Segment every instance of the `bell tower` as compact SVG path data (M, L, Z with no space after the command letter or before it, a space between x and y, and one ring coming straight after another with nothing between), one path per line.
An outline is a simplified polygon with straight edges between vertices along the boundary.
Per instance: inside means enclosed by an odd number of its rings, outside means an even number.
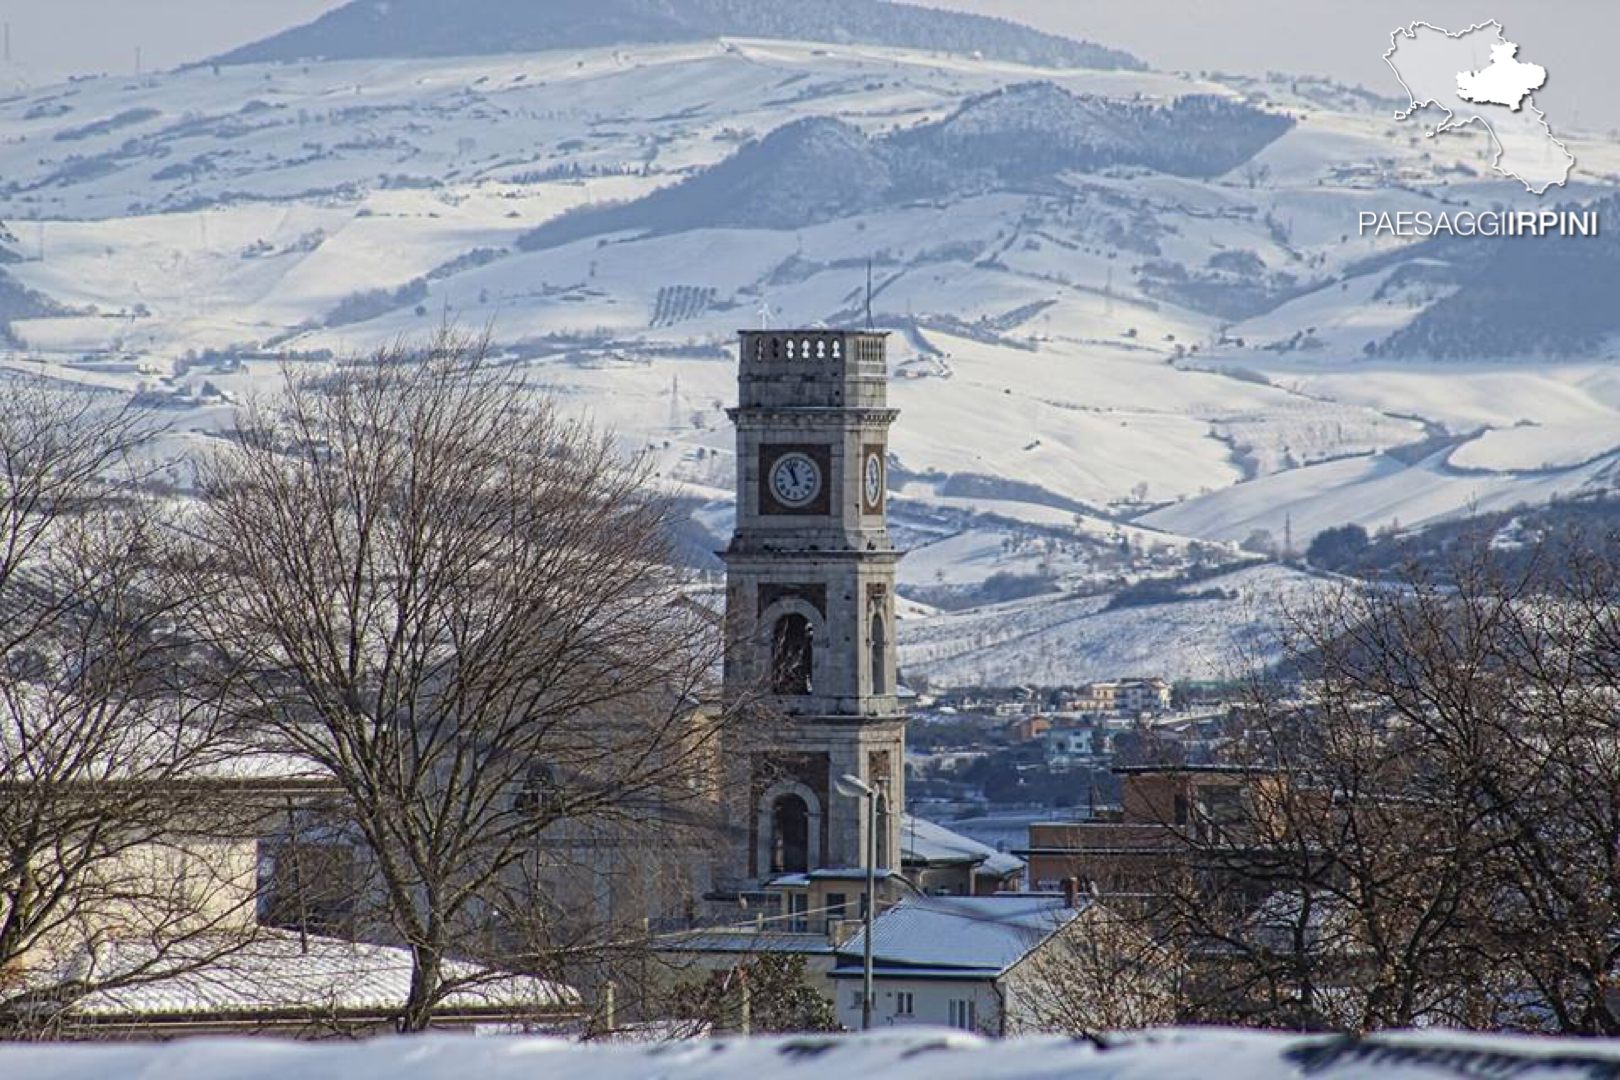
M773 874L864 866L866 849L866 807L836 791L836 778L851 773L884 794L877 841L879 869L900 869L898 817L904 806L904 717L896 695L894 584L897 560L886 526L888 430L898 414L887 405L886 335L870 331L782 330L741 333L739 406L729 412L737 431L737 509L735 534L726 552L728 649L725 678L728 696L758 694L786 719L767 746L746 755L748 801L747 850L734 853L732 876L739 882L768 880Z

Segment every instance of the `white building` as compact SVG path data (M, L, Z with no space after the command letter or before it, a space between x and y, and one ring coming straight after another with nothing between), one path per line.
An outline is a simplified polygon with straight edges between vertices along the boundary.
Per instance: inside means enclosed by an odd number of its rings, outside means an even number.
M1084 916L1091 903L1047 894L1004 894L978 897L933 897L906 899L879 917L874 925L874 1027L942 1025L985 1034L1000 1034L1026 1026L1018 1005L1020 993L1041 992L1030 983L1033 972L1029 962L1054 936ZM831 973L840 1023L852 1030L861 1029L864 934L857 934L836 952L836 961Z
M1088 686L1086 693L1066 703L1068 708L1085 713L1134 715L1164 711L1171 707L1173 699L1173 688L1164 678L1155 676L1146 678L1127 678L1093 683Z

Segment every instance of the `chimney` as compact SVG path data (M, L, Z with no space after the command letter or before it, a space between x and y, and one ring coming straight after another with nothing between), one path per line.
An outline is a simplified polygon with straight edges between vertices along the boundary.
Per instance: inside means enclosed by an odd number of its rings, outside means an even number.
M1079 880L1075 877L1063 878L1062 885L1064 904L1066 908L1075 908L1079 906Z

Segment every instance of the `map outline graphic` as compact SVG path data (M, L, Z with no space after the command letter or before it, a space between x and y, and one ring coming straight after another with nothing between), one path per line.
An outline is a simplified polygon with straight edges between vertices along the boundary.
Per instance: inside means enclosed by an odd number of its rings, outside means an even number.
M1416 42L1420 29L1427 29L1454 40L1494 27L1498 42L1507 43L1505 28L1498 19L1492 18L1453 32L1424 20L1416 20L1390 32L1390 48L1383 53L1383 59L1408 95L1409 107L1394 114L1396 121L1405 121L1423 108L1434 107L1444 114L1444 120L1425 133L1425 137L1434 138L1448 131L1464 127L1477 121L1490 137L1496 151L1490 167L1501 175L1520 181L1530 193L1540 196L1554 186L1564 187L1577 160L1566 144L1554 135L1543 111L1534 101L1534 89L1523 97L1522 103L1543 131L1547 140L1565 156L1562 178L1542 183L1539 188L1519 173L1503 167L1501 162L1508 149L1488 115L1479 109L1506 108L1495 104L1470 102L1478 107L1463 119L1445 103L1433 96L1421 99L1393 60L1404 38Z

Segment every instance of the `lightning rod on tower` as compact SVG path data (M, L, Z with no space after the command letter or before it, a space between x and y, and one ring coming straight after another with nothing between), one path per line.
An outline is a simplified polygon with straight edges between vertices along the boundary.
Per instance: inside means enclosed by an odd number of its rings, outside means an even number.
M867 261L867 267L865 301L866 325L868 330L874 329L874 324L872 310L873 280L872 273L872 261L870 256Z

